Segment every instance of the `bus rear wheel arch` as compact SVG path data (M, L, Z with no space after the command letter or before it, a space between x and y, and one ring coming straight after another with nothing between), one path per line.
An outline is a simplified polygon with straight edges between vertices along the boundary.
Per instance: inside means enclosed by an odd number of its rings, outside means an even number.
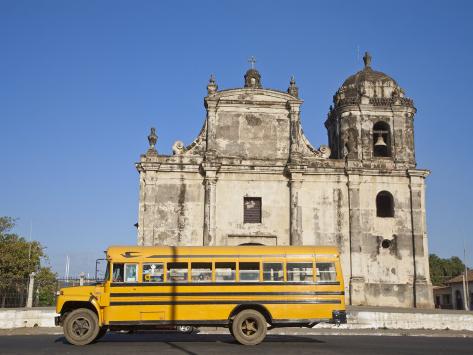
M233 318L230 324L230 332L237 342L243 345L256 345L263 341L267 332L267 320L263 314L254 309L243 309Z
M70 344L77 345L86 345L94 341L98 336L100 329L96 313L89 309L85 308L80 308L72 311L65 316L63 326L65 338Z

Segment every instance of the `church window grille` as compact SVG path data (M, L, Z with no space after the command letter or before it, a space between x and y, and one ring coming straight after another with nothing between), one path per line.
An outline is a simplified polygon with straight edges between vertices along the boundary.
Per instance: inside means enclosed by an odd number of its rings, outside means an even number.
M376 205L377 217L394 217L394 201L393 197L391 193L387 191L383 191L379 192L376 198Z
M261 211L262 201L260 197L244 197L244 223L261 223Z
M391 140L390 127L388 123L380 121L376 123L373 127L373 153L374 157L391 157Z

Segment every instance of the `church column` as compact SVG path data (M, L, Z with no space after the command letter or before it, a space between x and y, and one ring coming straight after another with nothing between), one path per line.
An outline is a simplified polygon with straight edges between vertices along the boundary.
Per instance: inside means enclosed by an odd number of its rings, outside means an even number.
M216 194L217 172L218 168L216 167L203 165L205 172L205 176L204 180L205 190L204 213L203 238L203 245L216 245Z
M137 223L137 245L141 246L145 245L144 233L145 219L145 201L146 193L145 191L146 187L145 172L141 164L136 164L136 167L139 172L140 177L139 200L138 222Z
M290 176L289 184L290 192L290 245L303 245L302 234L302 208L300 204L301 189L303 180L303 170L298 169L297 171L294 171L294 168L289 168Z
M206 143L207 141L206 151L206 155L215 156L216 152L216 113L217 101L213 99L213 100L208 97L205 100L205 104L207 111L207 136Z
M424 178L429 174L426 171L408 170L411 205L412 246L413 264L413 306L421 308L433 308L433 302L432 287L430 281L428 258L427 241L425 214Z
M350 279L349 304L354 305L362 305L366 304L364 294L364 288L365 280L363 274L362 246L361 243L362 229L360 203L360 175L347 172L348 180L349 224L350 248Z
M288 103L290 111L290 156L289 158L290 162L299 162L301 158L300 145L299 146L300 138L300 106L303 101L297 100L289 101Z

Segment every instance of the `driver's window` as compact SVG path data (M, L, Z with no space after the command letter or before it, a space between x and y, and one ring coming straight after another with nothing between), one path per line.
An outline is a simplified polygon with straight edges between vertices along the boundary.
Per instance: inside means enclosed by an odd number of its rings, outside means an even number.
M122 263L115 263L113 265L112 282L123 282L124 280L124 264Z

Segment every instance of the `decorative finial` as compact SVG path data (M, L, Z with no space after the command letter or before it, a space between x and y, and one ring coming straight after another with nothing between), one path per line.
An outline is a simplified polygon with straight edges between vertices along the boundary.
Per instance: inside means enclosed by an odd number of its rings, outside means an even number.
M148 139L149 145L148 154L153 154L157 153L155 146L157 142L158 136L156 135L156 131L154 127L152 127L151 130L150 134L148 135Z
M209 95L214 94L218 89L218 87L216 83L215 82L215 78L214 74L211 74L209 81L209 84L207 86L207 90Z
M366 68L371 67L371 62L372 58L370 54L366 50L364 57L363 55L363 59L365 67Z
M293 74L291 77L289 89L288 87L287 92L291 95L295 97L298 97L298 87L296 85L295 78Z
M251 68L251 69L255 69L255 66L256 60L254 56L251 56L248 60L249 64L250 62Z

